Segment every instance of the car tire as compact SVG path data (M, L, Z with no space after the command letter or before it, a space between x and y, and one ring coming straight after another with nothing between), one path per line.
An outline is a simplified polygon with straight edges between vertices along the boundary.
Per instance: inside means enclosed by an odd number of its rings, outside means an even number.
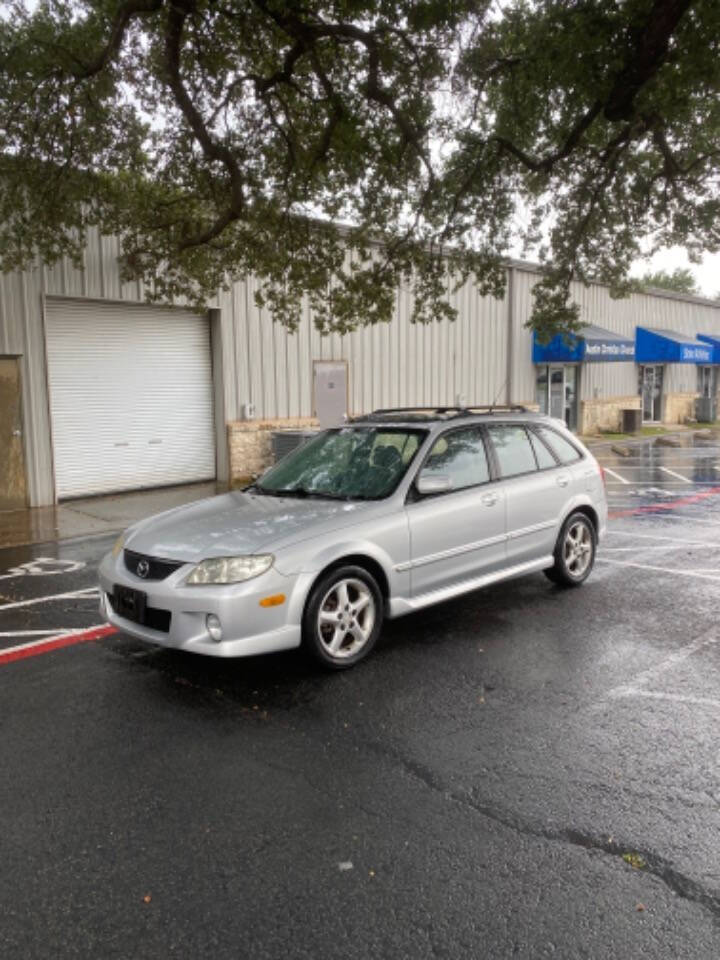
M331 670L348 669L367 657L375 645L382 627L384 612L384 600L376 579L365 569L353 564L332 569L321 577L312 588L304 613L302 625L302 645L325 668Z
M568 587L579 587L588 577L594 565L597 541L596 531L592 521L583 513L577 512L570 515L563 524L554 549L554 565L543 571L548 579L559 586Z

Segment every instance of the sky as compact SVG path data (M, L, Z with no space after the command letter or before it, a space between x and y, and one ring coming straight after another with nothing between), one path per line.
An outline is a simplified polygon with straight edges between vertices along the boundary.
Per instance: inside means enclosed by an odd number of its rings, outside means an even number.
M664 270L671 272L678 267L690 269L703 296L715 299L720 295L720 254L705 254L701 264L694 264L690 262L684 249L679 246L662 250L649 259L635 261L631 270L631 275L638 276L650 271Z

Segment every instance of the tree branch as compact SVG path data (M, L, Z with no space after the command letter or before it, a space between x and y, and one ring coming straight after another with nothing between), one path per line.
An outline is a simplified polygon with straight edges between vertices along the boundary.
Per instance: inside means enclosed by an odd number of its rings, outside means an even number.
M162 7L164 0L126 0L116 13L112 26L109 40L93 61L83 66L82 70L75 71L75 76L79 79L88 78L102 71L117 54L124 38L125 32L130 21L138 15L156 12Z
M180 250L200 245L215 237L233 221L241 216L245 208L245 201L242 176L236 159L229 148L215 141L185 88L180 73L180 52L185 21L190 11L190 5L183 9L173 3L168 13L165 51L169 85L176 102L207 159L222 163L227 171L230 178L231 198L228 210L220 216L210 228L197 236L188 238L181 243Z
M692 4L694 0L656 0L642 25L637 31L635 43L626 60L626 64L617 76L610 92L605 101L604 115L609 121L628 120L633 116L635 98L644 85L653 78L667 58L670 39L682 17Z

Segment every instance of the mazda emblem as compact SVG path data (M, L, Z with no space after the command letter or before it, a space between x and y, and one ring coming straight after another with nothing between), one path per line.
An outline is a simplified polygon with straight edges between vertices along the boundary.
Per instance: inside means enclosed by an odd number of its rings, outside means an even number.
M142 578L146 578L150 570L149 562L145 559L141 559L138 563L136 569L136 573L138 577Z

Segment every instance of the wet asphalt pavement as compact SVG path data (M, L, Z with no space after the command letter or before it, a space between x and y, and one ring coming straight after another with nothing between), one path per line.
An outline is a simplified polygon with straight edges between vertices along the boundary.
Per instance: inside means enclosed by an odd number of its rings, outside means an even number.
M298 653L224 662L156 649L118 634L0 665L0 957L15 958L395 958L717 958L720 954L720 634L717 621L720 590L720 448L699 445L676 450L652 448L629 460L604 452L613 520L595 570L582 590L561 591L539 575L503 584L387 625L380 646L367 664L340 675L321 674ZM0 652L63 630L98 624L94 569L113 536L0 552Z

